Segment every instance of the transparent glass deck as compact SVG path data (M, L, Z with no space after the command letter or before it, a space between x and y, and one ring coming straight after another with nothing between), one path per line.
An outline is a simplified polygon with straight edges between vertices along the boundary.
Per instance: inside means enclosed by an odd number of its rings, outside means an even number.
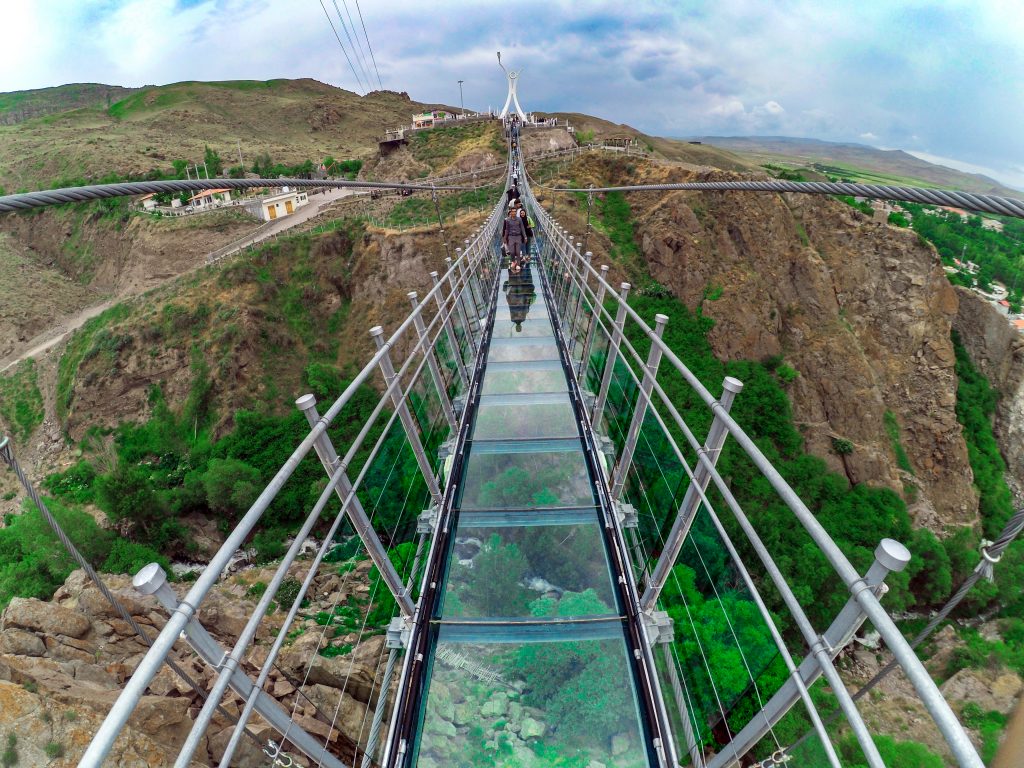
M619 606L598 509L552 327L537 277L528 270L516 277L504 272L475 422L467 446L442 597L433 620L429 679L412 763L422 767L491 765L502 766L588 765L592 760L609 768L648 765L623 615Z

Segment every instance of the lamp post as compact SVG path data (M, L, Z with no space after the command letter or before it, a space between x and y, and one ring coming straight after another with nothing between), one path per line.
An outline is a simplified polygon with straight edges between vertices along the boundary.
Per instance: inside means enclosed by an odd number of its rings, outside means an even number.
M459 79L458 82L460 89L460 107L463 117L465 117L464 103L463 98L463 86L464 80Z

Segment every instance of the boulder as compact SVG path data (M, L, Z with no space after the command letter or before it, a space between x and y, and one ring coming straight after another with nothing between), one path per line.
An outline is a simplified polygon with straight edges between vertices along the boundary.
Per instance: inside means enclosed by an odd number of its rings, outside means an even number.
M45 645L41 639L32 633L20 629L12 628L0 633L0 653L4 653L28 656L43 656L46 651Z
M530 717L527 717L522 720L519 735L523 740L527 740L541 738L544 734L546 730L546 725Z
M630 748L631 742L630 735L626 733L613 735L611 742L611 751L613 756L620 756L627 752Z
M508 698L506 694L499 692L492 695L484 704L481 710L481 714L486 717L498 717L502 716L506 713L508 706Z
M57 605L32 598L13 598L0 619L0 630L14 627L36 632L54 635L65 635L77 638L86 634L91 629L91 623L87 617L80 612Z
M267 757L251 738L244 736L238 744L231 761L232 768L265 768L268 762ZM232 734L232 728L226 728L209 737L208 744L209 752L212 758L211 765L218 765L225 751Z
M996 711L1006 715L1011 712L1024 687L1021 678L1014 673L1004 669L1000 671L985 669L978 670L962 669L945 682L940 688L947 699L975 703L984 711Z

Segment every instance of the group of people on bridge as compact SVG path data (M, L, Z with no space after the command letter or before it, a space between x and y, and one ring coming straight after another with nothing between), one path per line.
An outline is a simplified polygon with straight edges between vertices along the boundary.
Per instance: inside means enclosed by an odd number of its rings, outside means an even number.
M534 223L522 203L518 186L518 178L513 172L512 185L506 192L508 209L506 218L503 223L502 232L502 244L503 252L508 258L508 269L511 274L518 274L529 264L531 257L531 248L534 235Z

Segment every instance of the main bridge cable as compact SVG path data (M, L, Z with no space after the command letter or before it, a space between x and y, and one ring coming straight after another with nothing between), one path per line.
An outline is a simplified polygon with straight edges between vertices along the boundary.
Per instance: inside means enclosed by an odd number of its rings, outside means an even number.
M154 193L167 193L216 189L247 189L283 186L309 188L326 187L330 188L377 189L422 191L472 191L478 186L450 185L441 187L431 184L418 184L398 182L385 182L295 179L221 179L126 182L63 188L0 196L0 213L13 212L51 205Z
M0 461L12 469L27 494L67 551L85 572L111 605L132 628L147 647L152 647L153 641L125 607L110 590L104 581L80 552L54 517L32 484L28 479L14 455L8 437L4 436L0 439ZM197 682L174 661L169 658L164 661L176 674L205 700L210 696ZM218 704L216 711L233 723L237 723L238 719ZM243 729L245 734L261 749L264 745L251 730Z
M364 35L373 65L380 89L384 90L375 59L372 47L366 28L365 22L359 4L359 0L355 0L355 2L363 30Z
M339 44L353 74L360 88L363 88L360 78L354 67L346 49L340 38L325 6L323 0L320 1L321 6Z
M1001 534L994 542L982 544L980 550L982 558L970 575L966 578L957 591L927 625L910 643L910 648L915 649L926 640L961 602L980 579L985 578L991 582L994 578L994 565L999 562L1005 550L1024 529L1024 507L1018 509L1005 526ZM854 701L858 701L874 688L899 665L894 657L851 697ZM808 732L784 750L784 754L791 754L812 735ZM838 713L834 712L823 721L828 725L835 720Z
M546 186L536 182L536 186L551 192L568 193L678 191L720 191L787 192L809 194L846 195L877 199L912 202L932 205L957 207L973 211L1024 218L1024 200L949 190L899 186L873 185L845 182L801 182L777 180L767 181L742 181L696 182L585 188Z

